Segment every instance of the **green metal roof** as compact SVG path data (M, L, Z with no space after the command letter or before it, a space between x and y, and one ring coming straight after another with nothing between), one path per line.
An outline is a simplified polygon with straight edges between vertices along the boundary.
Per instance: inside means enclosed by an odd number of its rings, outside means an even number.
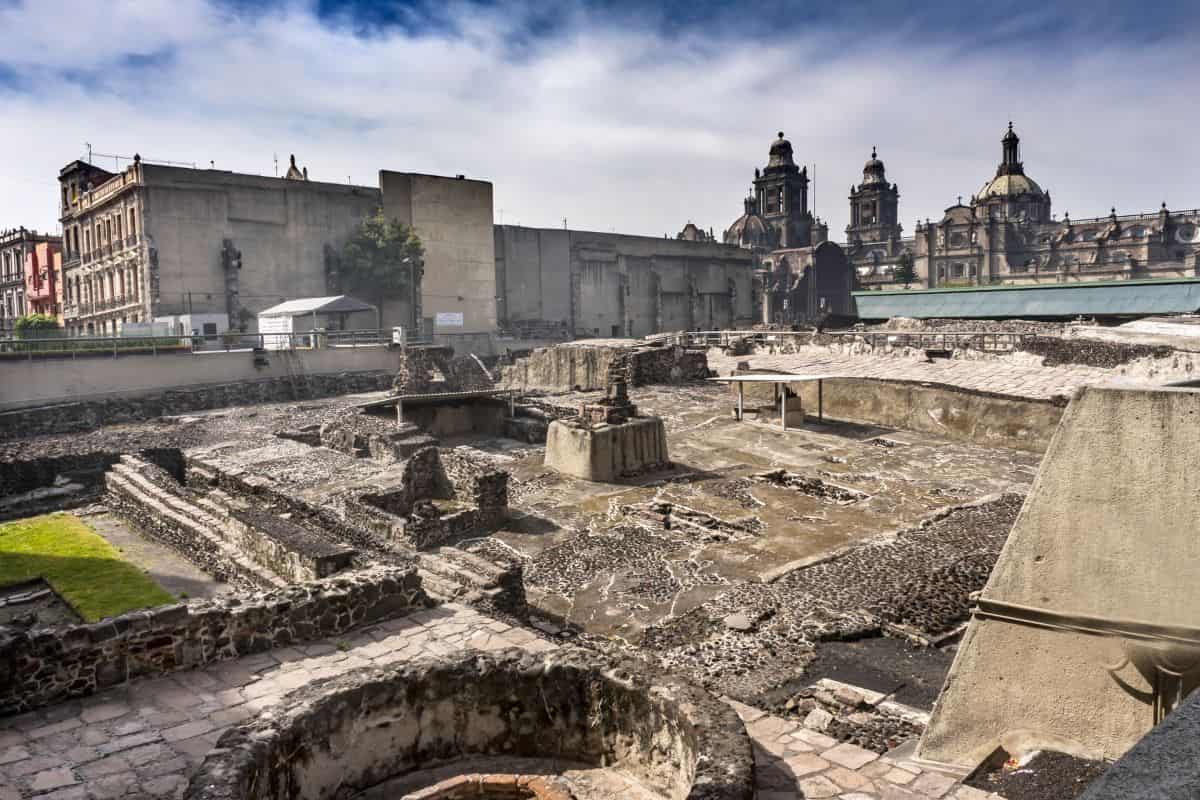
M900 291L855 291L853 295L859 319L885 319L895 317L926 318L987 318L1108 316L1180 313L1196 313L1200 308L1200 278L1137 280L1065 284L971 287Z

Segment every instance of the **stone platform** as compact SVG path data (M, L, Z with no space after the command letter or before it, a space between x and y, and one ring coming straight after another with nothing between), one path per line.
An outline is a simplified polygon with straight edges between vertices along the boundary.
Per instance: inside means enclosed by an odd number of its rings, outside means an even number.
M665 428L662 420L654 417L640 417L613 425L590 426L569 420L555 420L550 424L547 434L545 465L559 472L593 482L612 482L622 476L633 475L664 467L669 463Z

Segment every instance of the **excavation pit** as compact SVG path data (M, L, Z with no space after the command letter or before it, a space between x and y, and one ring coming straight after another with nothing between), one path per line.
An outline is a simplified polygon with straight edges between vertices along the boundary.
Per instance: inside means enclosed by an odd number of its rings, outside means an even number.
M368 668L307 686L253 720L225 733L192 778L185 796L189 800L267 800L397 796L391 790L430 769L454 770L455 762L462 762L467 781L428 784L401 797L472 798L472 762L482 757L548 760L570 768L600 768L636 788L627 795L674 800L750 800L754 796L753 759L749 737L735 712L702 689L636 662L613 664L590 650L565 648L547 653L507 650L490 653L466 650L442 657L421 659L390 668ZM545 775L521 785L511 773L499 783L509 794L481 796L563 800L548 790L558 786ZM576 781L572 794L579 800L601 800L607 792L584 790L586 781Z

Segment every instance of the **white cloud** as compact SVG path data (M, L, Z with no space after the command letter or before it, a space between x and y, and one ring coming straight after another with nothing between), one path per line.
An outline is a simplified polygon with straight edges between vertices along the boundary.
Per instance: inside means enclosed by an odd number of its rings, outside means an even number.
M1174 208L1200 206L1200 167L1191 148L1200 119L1187 76L1200 75L1200 52L1183 40L1151 47L1093 35L1072 48L925 39L916 25L882 36L813 29L763 43L738 37L727 29L668 36L575 11L556 33L515 51L505 38L521 27L521 12L457 8L460 34L356 36L320 23L303 4L245 17L198 0L55 3L38 1L0 10L0 29L19 32L20 48L8 48L0 58L22 77L19 91L0 88L0 145L8 155L0 172L0 226L55 227L58 169L93 143L95 149L272 175L272 155L294 152L315 179L373 184L378 168L467 175L495 182L497 215L507 223L575 227L672 236L689 219L719 232L741 212L741 200L777 129L786 131L802 163L815 164L817 212L828 220L837 239L848 218L846 193L874 144L901 190L901 219L906 228L979 189L999 161L999 139L1010 117L1021 135L1027 172L1052 192L1055 209L1077 217L1155 209L1164 199ZM154 67L130 68L123 57L171 54Z

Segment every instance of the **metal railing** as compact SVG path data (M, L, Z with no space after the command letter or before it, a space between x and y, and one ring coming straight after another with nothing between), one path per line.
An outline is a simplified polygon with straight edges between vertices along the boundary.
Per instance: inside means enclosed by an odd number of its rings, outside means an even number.
M10 338L0 339L0 362L13 359L58 358L176 354L205 354L221 352L248 352L258 349L270 351L291 350L375 348L401 346L396 340L393 329L366 329L345 331L313 331L297 333L250 333L232 332L193 336L189 335L106 337ZM409 347L425 346L432 343L427 339L406 337L402 346Z

